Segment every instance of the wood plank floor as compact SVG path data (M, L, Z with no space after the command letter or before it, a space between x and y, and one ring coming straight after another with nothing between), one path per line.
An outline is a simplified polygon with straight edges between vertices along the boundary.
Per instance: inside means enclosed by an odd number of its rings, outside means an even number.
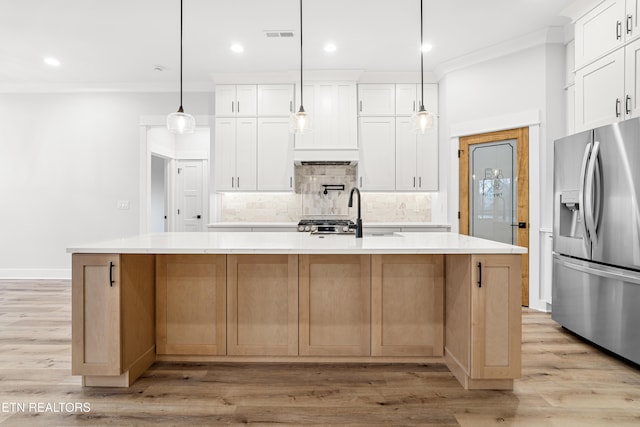
M94 425L169 425L266 424L483 426L640 426L640 370L602 352L564 331L547 314L523 310L523 377L515 382L515 391L465 391L442 364L334 364L289 365L285 364L201 364L156 363L131 389L101 388L82 388L79 377L70 376L70 281L0 281L0 424L33 426ZM90 406L90 413L75 409L75 404Z

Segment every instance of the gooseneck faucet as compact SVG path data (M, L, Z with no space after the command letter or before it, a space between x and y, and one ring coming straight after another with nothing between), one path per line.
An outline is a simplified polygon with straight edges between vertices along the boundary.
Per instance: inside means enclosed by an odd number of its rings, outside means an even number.
M357 192L358 197L357 214L357 218L355 226L356 238L363 238L363 229L361 215L361 195L359 189L355 186L351 191L349 196L348 207L353 207L353 198L354 192Z

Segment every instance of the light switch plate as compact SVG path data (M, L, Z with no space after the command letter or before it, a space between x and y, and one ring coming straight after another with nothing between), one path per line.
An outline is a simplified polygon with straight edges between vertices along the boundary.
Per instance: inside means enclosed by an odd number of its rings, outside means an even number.
M117 205L117 209L120 210L129 210L129 200L118 200Z

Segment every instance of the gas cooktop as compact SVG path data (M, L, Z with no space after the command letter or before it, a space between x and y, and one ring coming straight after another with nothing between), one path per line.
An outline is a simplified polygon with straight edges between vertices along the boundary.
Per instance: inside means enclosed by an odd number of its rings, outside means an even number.
M297 229L301 232L310 232L316 234L355 234L355 224L353 221L344 219L304 219L299 222Z

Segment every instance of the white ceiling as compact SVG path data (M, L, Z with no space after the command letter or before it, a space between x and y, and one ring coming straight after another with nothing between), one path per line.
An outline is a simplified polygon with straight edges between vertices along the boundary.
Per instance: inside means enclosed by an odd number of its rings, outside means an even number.
M121 84L150 84L175 89L179 71L179 0L1 0L0 5L0 86L7 87L70 85L97 87ZM184 0L184 71L185 87L211 81L213 74L231 73L291 71L299 68L299 0ZM420 0L304 0L304 70L350 69L370 71L419 71ZM432 70L438 65L481 49L552 26L561 26L570 21L559 13L575 0L424 0L424 38L435 47L425 55L425 71ZM296 38L266 39L263 30L295 30ZM45 56L55 56L63 65L54 69L42 63ZM321 49L327 41L333 41L339 49L331 55ZM243 43L245 50L240 56L228 49L233 42ZM153 71L156 64L166 67L164 72Z

